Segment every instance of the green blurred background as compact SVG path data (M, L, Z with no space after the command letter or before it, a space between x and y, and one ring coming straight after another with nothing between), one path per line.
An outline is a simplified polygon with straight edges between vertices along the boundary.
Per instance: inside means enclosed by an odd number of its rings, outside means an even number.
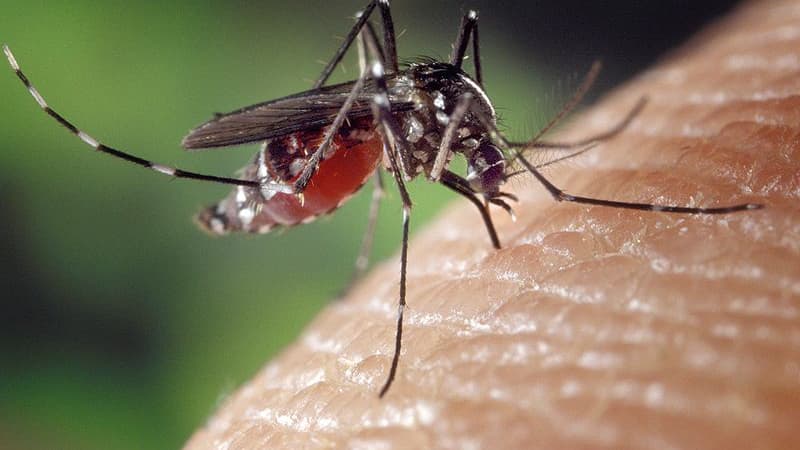
M174 181L93 152L41 112L10 70L0 69L0 284L0 448L138 449L179 447L226 396L298 335L306 323L343 287L350 274L365 223L369 195L359 195L331 218L272 235L210 238L196 229L189 218L202 206L224 196L227 188L188 181ZM0 1L0 41L10 44L24 70L55 109L103 142L165 164L222 175L230 174L251 159L255 146L188 154L177 145L187 130L219 112L307 89L350 27L350 17L365 1L98 2ZM478 2L437 1L394 1L400 56L447 56L461 15L469 6L479 9L485 83L513 136L524 137L541 125L594 58L603 57L607 68L601 84L607 87L645 66L707 19L730 7L729 2L620 2L600 7L573 0L554 2ZM454 195L420 180L410 186L416 201L412 230L422 226ZM382 210L374 259L380 261L396 249L399 235L399 202L393 193ZM357 70L352 56L334 78L350 79Z

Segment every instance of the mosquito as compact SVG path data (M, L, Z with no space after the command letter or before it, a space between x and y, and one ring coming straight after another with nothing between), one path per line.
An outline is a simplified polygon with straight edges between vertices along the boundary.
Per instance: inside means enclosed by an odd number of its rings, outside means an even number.
M646 104L642 98L618 124L604 132L573 142L550 142L541 138L578 104L599 73L599 64L594 64L573 96L544 128L527 142L509 141L497 128L497 113L483 85L477 13L469 10L462 18L449 60L418 59L401 66L398 60L394 27L388 0L372 0L357 15L353 26L310 90L216 116L191 131L181 142L186 150L226 147L256 142L261 144L253 160L240 171L240 178L203 174L159 164L101 143L52 109L23 72L8 46L2 48L13 70L39 105L49 115L92 149L174 178L183 178L234 186L231 194L201 211L196 218L202 229L219 236L233 232L266 233L276 227L288 227L309 222L338 208L372 178L375 184L365 236L356 265L356 274L366 268L383 188L381 170L386 170L394 180L402 203L402 229L395 339L391 364L378 396L384 397L394 382L399 367L406 299L409 227L413 205L405 184L421 175L433 182L439 183L470 201L480 213L492 246L498 250L501 246L489 209L492 204L512 214L509 202L517 199L501 189L508 179L524 172L532 174L557 201L649 211L694 214L722 214L762 208L761 204L747 203L721 207L695 207L637 203L571 195L560 189L541 174L541 168L584 152L622 132ZM355 81L329 85L325 83L355 41L359 49L360 75ZM525 154L546 149L565 151L567 155L539 165L531 164ZM460 175L448 169L455 154L466 159L466 174ZM471 44L473 72L469 75L463 66ZM377 8L380 16L380 38L370 18Z

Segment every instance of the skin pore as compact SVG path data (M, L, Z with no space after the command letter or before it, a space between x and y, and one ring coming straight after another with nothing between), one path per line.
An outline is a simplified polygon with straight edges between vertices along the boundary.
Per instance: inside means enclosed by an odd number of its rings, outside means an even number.
M474 207L461 200L411 240L404 347L396 383L382 401L377 395L389 366L394 341L398 256L378 265L341 301L328 306L295 343L231 396L187 444L187 448L636 448L784 448L796 441L795 429L800 418L800 142L800 36L795 31L800 8L791 1L761 1L745 5L670 58L618 90L577 119L556 138L566 140L597 133L614 124L644 94L651 101L625 132L572 162L546 169L549 179L569 193L621 200L695 206L721 206L745 202L764 203L765 209L718 216L685 215L621 210L556 202L527 174L509 185L520 198L514 223L502 211L494 210L503 249L492 250Z

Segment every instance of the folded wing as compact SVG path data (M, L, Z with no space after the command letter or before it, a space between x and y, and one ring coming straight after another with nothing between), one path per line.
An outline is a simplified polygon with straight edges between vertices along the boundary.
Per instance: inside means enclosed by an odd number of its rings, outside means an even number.
M332 85L253 105L225 114L221 114L192 130L182 141L183 147L190 150L231 146L261 141L290 134L298 131L318 129L330 124L342 106L353 87L354 81ZM358 96L348 114L348 119L354 119L371 116L371 104L376 88L373 80L367 80L363 90ZM401 112L413 109L414 104L408 100L408 89L398 86L397 80L391 80L389 88L393 111Z

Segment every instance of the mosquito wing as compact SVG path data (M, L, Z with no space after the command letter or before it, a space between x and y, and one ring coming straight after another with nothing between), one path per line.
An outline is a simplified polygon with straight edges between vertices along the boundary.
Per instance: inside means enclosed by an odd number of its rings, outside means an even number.
M225 114L220 115L192 130L181 142L185 149L198 149L222 147L250 143L287 135L302 130L311 130L321 128L332 123L335 117L350 93L355 82L351 81L342 84L332 85L253 105ZM371 116L371 103L376 90L376 84L371 80L367 80L362 91L356 99L347 117L353 119ZM408 111L414 108L414 103L409 101L408 88L395 78L388 81L393 111L398 112Z

